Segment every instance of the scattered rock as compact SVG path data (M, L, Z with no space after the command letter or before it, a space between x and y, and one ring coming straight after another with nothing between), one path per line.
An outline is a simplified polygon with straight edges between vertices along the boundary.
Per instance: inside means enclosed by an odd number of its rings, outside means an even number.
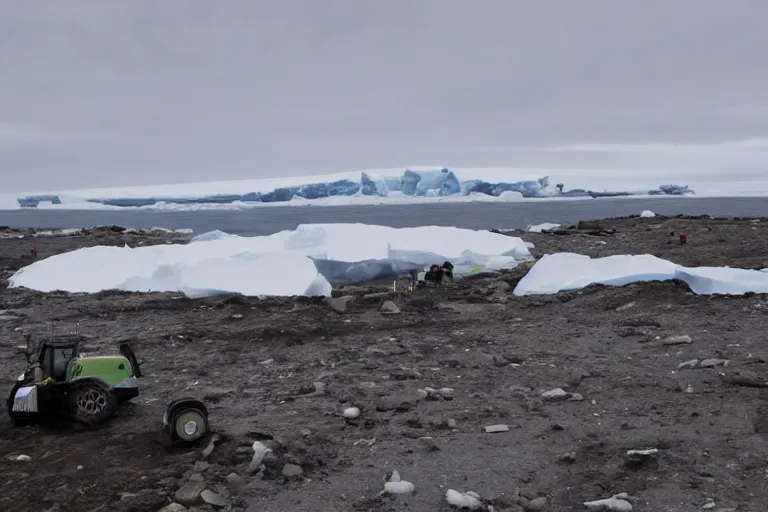
M158 510L158 512L186 512L189 510L181 504L174 502L171 503Z
M495 433L506 432L510 430L507 424L499 424L495 425L485 426L485 432L488 433Z
M217 507L222 508L227 506L229 501L227 498L209 489L202 490L201 496L202 500L207 504Z
M400 308L393 301L389 300L385 300L382 304L379 310L381 314L397 314L401 313Z
M608 498L588 502L584 502L584 505L591 510L600 511L602 510L618 512L631 512L633 508L631 504L627 499L629 497L627 493L620 493Z
M174 495L175 501L187 507L189 507L202 504L204 502L200 494L206 489L206 483L202 475L195 473L189 477L186 483L177 490Z
M376 410L380 412L386 412L390 411L401 412L406 412L411 410L414 406L413 401L403 396L392 396L383 398L377 401L376 406Z
M688 344L692 343L692 338L688 335L676 335L674 336L669 336L663 341L663 345L673 345Z
M678 364L677 368L680 369L692 369L699 365L699 360L697 359L692 359Z
M490 288L503 292L511 289L511 286L507 281L503 280L499 280L495 282L490 284L489 287Z
M302 468L299 466L294 464L286 463L282 470L282 475L287 478L297 478L302 476L303 472Z
M561 388L556 388L545 392L540 395L546 400L553 400L551 401L560 400L565 400L569 398L569 394Z
M566 453L558 457L558 462L566 464L571 464L575 462L576 460L576 454L575 450L570 452Z
M561 388L557 388L545 392L541 394L541 398L548 401L583 401L584 399L582 395L578 393L569 393L565 391Z
M236 493L240 492L245 485L245 479L237 473L233 472L227 475L226 480L231 490Z
M699 364L699 368L707 368L721 366L726 366L729 361L724 359L712 358L708 358L703 360Z
M201 454L204 459L207 459L213 452L215 448L215 445L219 442L221 438L218 434L214 434L211 438L208 444Z
M346 420L356 419L360 416L361 412L359 408L357 407L350 407L345 409L342 413L342 415Z
M520 504L526 512L539 512L544 510L546 506L548 501L546 497L538 497Z
M252 446L253 454L251 461L247 470L247 473L250 475L257 473L260 469L263 460L268 453L273 451L260 441L255 441Z
M655 449L633 450L628 450L626 455L627 457L624 464L625 467L632 470L649 469L656 469L659 467L658 458L659 450L654 448Z
M342 313L346 313L349 302L353 300L354 296L350 295L346 295L336 298L330 298L326 299L329 306L335 311Z
M418 389L417 392L418 396L423 399L434 400L439 400L444 399L449 400L453 398L454 389L445 387L446 388L435 389L428 387L422 389Z

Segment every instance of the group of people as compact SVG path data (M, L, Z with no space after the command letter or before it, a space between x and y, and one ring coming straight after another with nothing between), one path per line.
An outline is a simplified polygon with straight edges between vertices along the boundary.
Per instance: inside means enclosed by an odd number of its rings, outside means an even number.
M427 283L431 283L435 286L439 286L445 282L452 282L454 277L453 272L454 266L450 261L445 261L442 265L436 264L431 265L428 271L423 272L423 276L419 275L421 272L416 269L410 271L412 281L409 285L409 292L418 287L426 286Z

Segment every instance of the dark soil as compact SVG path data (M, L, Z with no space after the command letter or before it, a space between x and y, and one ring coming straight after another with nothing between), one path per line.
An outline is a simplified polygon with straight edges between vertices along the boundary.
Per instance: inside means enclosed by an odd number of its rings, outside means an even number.
M230 296L194 300L171 294L48 294L16 289L0 289L0 378L6 390L24 367L22 331L45 337L54 318L60 331L79 327L85 350L104 353L130 340L143 363L142 394L102 427L85 431L70 424L13 427L8 417L0 419L0 511L65 511L154 512L176 500L176 490L196 474L228 504L224 507L193 504L189 510L270 511L447 511L446 490L475 491L494 511L587 511L583 503L627 492L634 511L690 512L713 500L712 510L765 511L768 498L768 390L761 387L768 378L768 296L695 296L680 282L638 284L622 287L591 286L581 291L534 297L514 297L511 290L526 268L463 280L453 286L392 297L403 312L387 315L378 312L385 295L364 296L385 289L373 286L346 287L335 295L355 295L343 313L324 300ZM768 259L768 221L654 218L611 220L562 234L522 234L538 254L565 250L593 255L648 252L684 264L761 268ZM165 243L165 237L102 231L77 236L0 239L0 264L7 274L29 263L28 251L35 245L42 257L90 244ZM197 447L171 446L161 427L165 404L183 395L204 399L219 442L206 458L207 439ZM392 469L416 486L415 493L399 496L379 495ZM272 447L256 475L247 471L256 439ZM419 388L454 388L451 397L420 398ZM691 359L715 359L713 367L677 368ZM568 394L562 400L546 400L541 394L559 387ZM351 405L362 409L359 419L347 421L340 414ZM627 450L658 448L655 457L628 456ZM692 343L665 345L667 337L689 335ZM485 426L507 424L509 431L486 434ZM679 233L688 233L688 245L679 245Z

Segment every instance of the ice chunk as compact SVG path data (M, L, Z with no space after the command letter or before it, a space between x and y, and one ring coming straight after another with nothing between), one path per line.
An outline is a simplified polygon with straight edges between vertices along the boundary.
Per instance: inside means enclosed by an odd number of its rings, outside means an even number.
M662 281L676 279L686 282L695 294L721 294L768 293L768 274L760 271L722 267L684 267L648 254L642 255L619 255L597 258L571 253L557 253L543 256L519 282L514 291L514 295L543 294L557 293L559 291L580 289L591 284L600 284L617 286L646 281Z
M653 212L649 210L643 210L640 215L641 218L651 218L656 217L656 214Z
M560 227L560 224L550 223L544 223L530 226L527 230L528 232L539 233L546 231L552 230Z
M445 497L447 502L451 505L458 508L473 510L477 510L483 508L483 504L476 493L470 492L463 493L452 489L449 489L446 493Z
M400 274L432 264L452 261L457 276L476 267L487 269L510 268L531 257L526 244L519 238L488 232L437 226L399 229L361 224L318 224L298 226L296 230L279 232L268 236L242 237L216 231L199 235L186 245L175 244L138 247L92 247L52 256L35 262L14 274L9 281L10 287L25 287L41 291L56 290L91 293L109 289L143 292L179 291L193 297L230 293L253 295L329 295L331 288L329 281L359 281Z

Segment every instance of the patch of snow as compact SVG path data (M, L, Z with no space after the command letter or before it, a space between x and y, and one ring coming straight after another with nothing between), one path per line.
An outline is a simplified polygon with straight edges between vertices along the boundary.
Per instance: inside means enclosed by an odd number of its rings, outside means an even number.
M685 281L695 294L725 294L738 295L750 292L761 293L768 293L768 273L752 270L723 267L684 267L648 254L642 255L617 255L593 259L588 256L572 253L557 253L546 255L538 260L516 287L514 291L514 295L551 294L561 291L581 289L591 284L601 284L615 286L621 286L632 283L648 281L663 281L677 279Z
M649 210L643 210L640 215L641 218L652 218L656 217L656 214L653 212Z
M488 270L510 268L531 257L525 243L519 238L483 231L433 226L401 229L363 224L307 224L266 236L244 237L216 231L202 234L185 245L157 245L132 248L101 246L79 249L37 261L15 273L9 280L9 287L24 287L45 292L57 290L90 293L112 289L141 292L181 292L191 297L230 293L249 295L330 295L330 281L366 280L393 275L448 260L454 264L454 273L458 276L480 268Z
M484 506L478 494L470 491L463 493L450 488L446 493L445 498L449 505L459 508L473 510L482 509Z
M528 227L527 231L534 233L539 233L559 228L561 224L549 223L541 223L543 224L533 225Z
M392 494L409 494L415 490L415 485L408 481L402 480L398 471L394 470L388 482L385 483L384 492Z

